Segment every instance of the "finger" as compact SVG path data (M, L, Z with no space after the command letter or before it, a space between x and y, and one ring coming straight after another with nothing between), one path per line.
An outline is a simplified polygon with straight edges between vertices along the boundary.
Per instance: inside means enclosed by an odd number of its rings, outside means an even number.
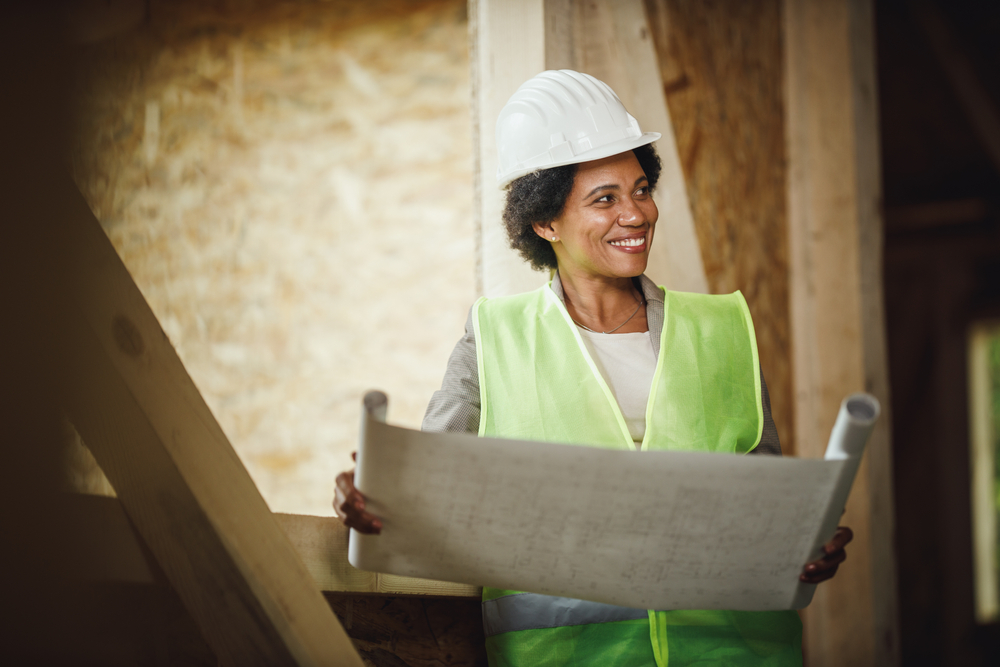
M343 492L345 496L356 490L354 483L354 469L340 473L335 479L335 487Z
M348 494L344 495L342 490L338 488L334 501L334 508L340 518L350 518L356 520L363 520L365 521L376 518L367 512L364 498L356 489Z
M365 513L365 514L350 517L344 521L346 526L364 534L380 534L382 529L382 524L380 520L372 515Z
M354 484L354 471L353 470L340 473L336 479L336 487L337 497L342 497L340 504L347 502L358 507L359 510L363 510L365 506L365 501L363 496L357 489Z
M376 516L362 509L348 500L341 502L337 497L334 507L338 517L344 524L361 532L378 534L381 530L382 526L381 520Z
M350 517L355 519L364 511L364 507L359 505L355 496L345 496L341 490L337 488L332 504L336 514L341 520L345 520Z
M809 563L803 569L803 573L821 572L835 567L846 560L846 551L840 550Z
M837 572L837 566L835 566L828 570L812 574L805 574L800 575L800 581L805 582L803 583L817 584L832 578Z
M828 549L830 552L839 550L843 548L854 539L853 531L849 527L843 526L839 526L833 537L828 544L828 546L836 547Z
M356 490L353 484L353 473L349 471L339 474L335 480L335 494L333 504L335 510L340 513L347 500Z
M339 474L336 480L335 496L333 502L335 513L344 524L366 534L379 534L382 527L381 519L366 511L365 497L356 489L353 483L353 470Z
M840 526L831 540L824 545L825 552L829 554L843 549L849 543L853 540L853 531L848 527L844 526Z

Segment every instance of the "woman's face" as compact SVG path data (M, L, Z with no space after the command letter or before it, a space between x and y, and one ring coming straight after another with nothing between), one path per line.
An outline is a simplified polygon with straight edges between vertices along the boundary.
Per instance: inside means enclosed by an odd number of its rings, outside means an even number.
M594 277L627 278L638 276L645 270L658 212L649 190L647 178L633 152L629 151L614 156L580 164L575 175L574 184L561 215L547 226L534 225L536 233L551 242L553 235L557 240L553 245L561 272L583 273Z

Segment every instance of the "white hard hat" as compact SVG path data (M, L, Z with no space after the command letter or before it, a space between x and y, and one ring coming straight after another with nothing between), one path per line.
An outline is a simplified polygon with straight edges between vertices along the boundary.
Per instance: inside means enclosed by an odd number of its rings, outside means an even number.
M500 112L496 127L498 155L497 184L502 189L520 177L540 169L585 162L618 154L653 142L660 138L660 133L643 133L636 119L628 113L615 93L608 85L589 75L570 70L552 70L543 72L528 80L517 89Z

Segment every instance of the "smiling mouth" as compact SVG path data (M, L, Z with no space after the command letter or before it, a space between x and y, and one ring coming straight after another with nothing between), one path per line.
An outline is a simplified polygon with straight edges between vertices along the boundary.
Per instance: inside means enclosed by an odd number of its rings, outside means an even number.
M645 245L645 236L628 239L622 239L609 242L609 244L615 247L628 248L637 248Z

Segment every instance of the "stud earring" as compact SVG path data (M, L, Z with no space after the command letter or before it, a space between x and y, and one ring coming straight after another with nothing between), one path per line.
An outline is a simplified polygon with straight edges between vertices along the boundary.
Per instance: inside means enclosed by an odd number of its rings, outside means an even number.
M553 242L556 241L556 237L554 236L552 237L551 238L551 239Z

